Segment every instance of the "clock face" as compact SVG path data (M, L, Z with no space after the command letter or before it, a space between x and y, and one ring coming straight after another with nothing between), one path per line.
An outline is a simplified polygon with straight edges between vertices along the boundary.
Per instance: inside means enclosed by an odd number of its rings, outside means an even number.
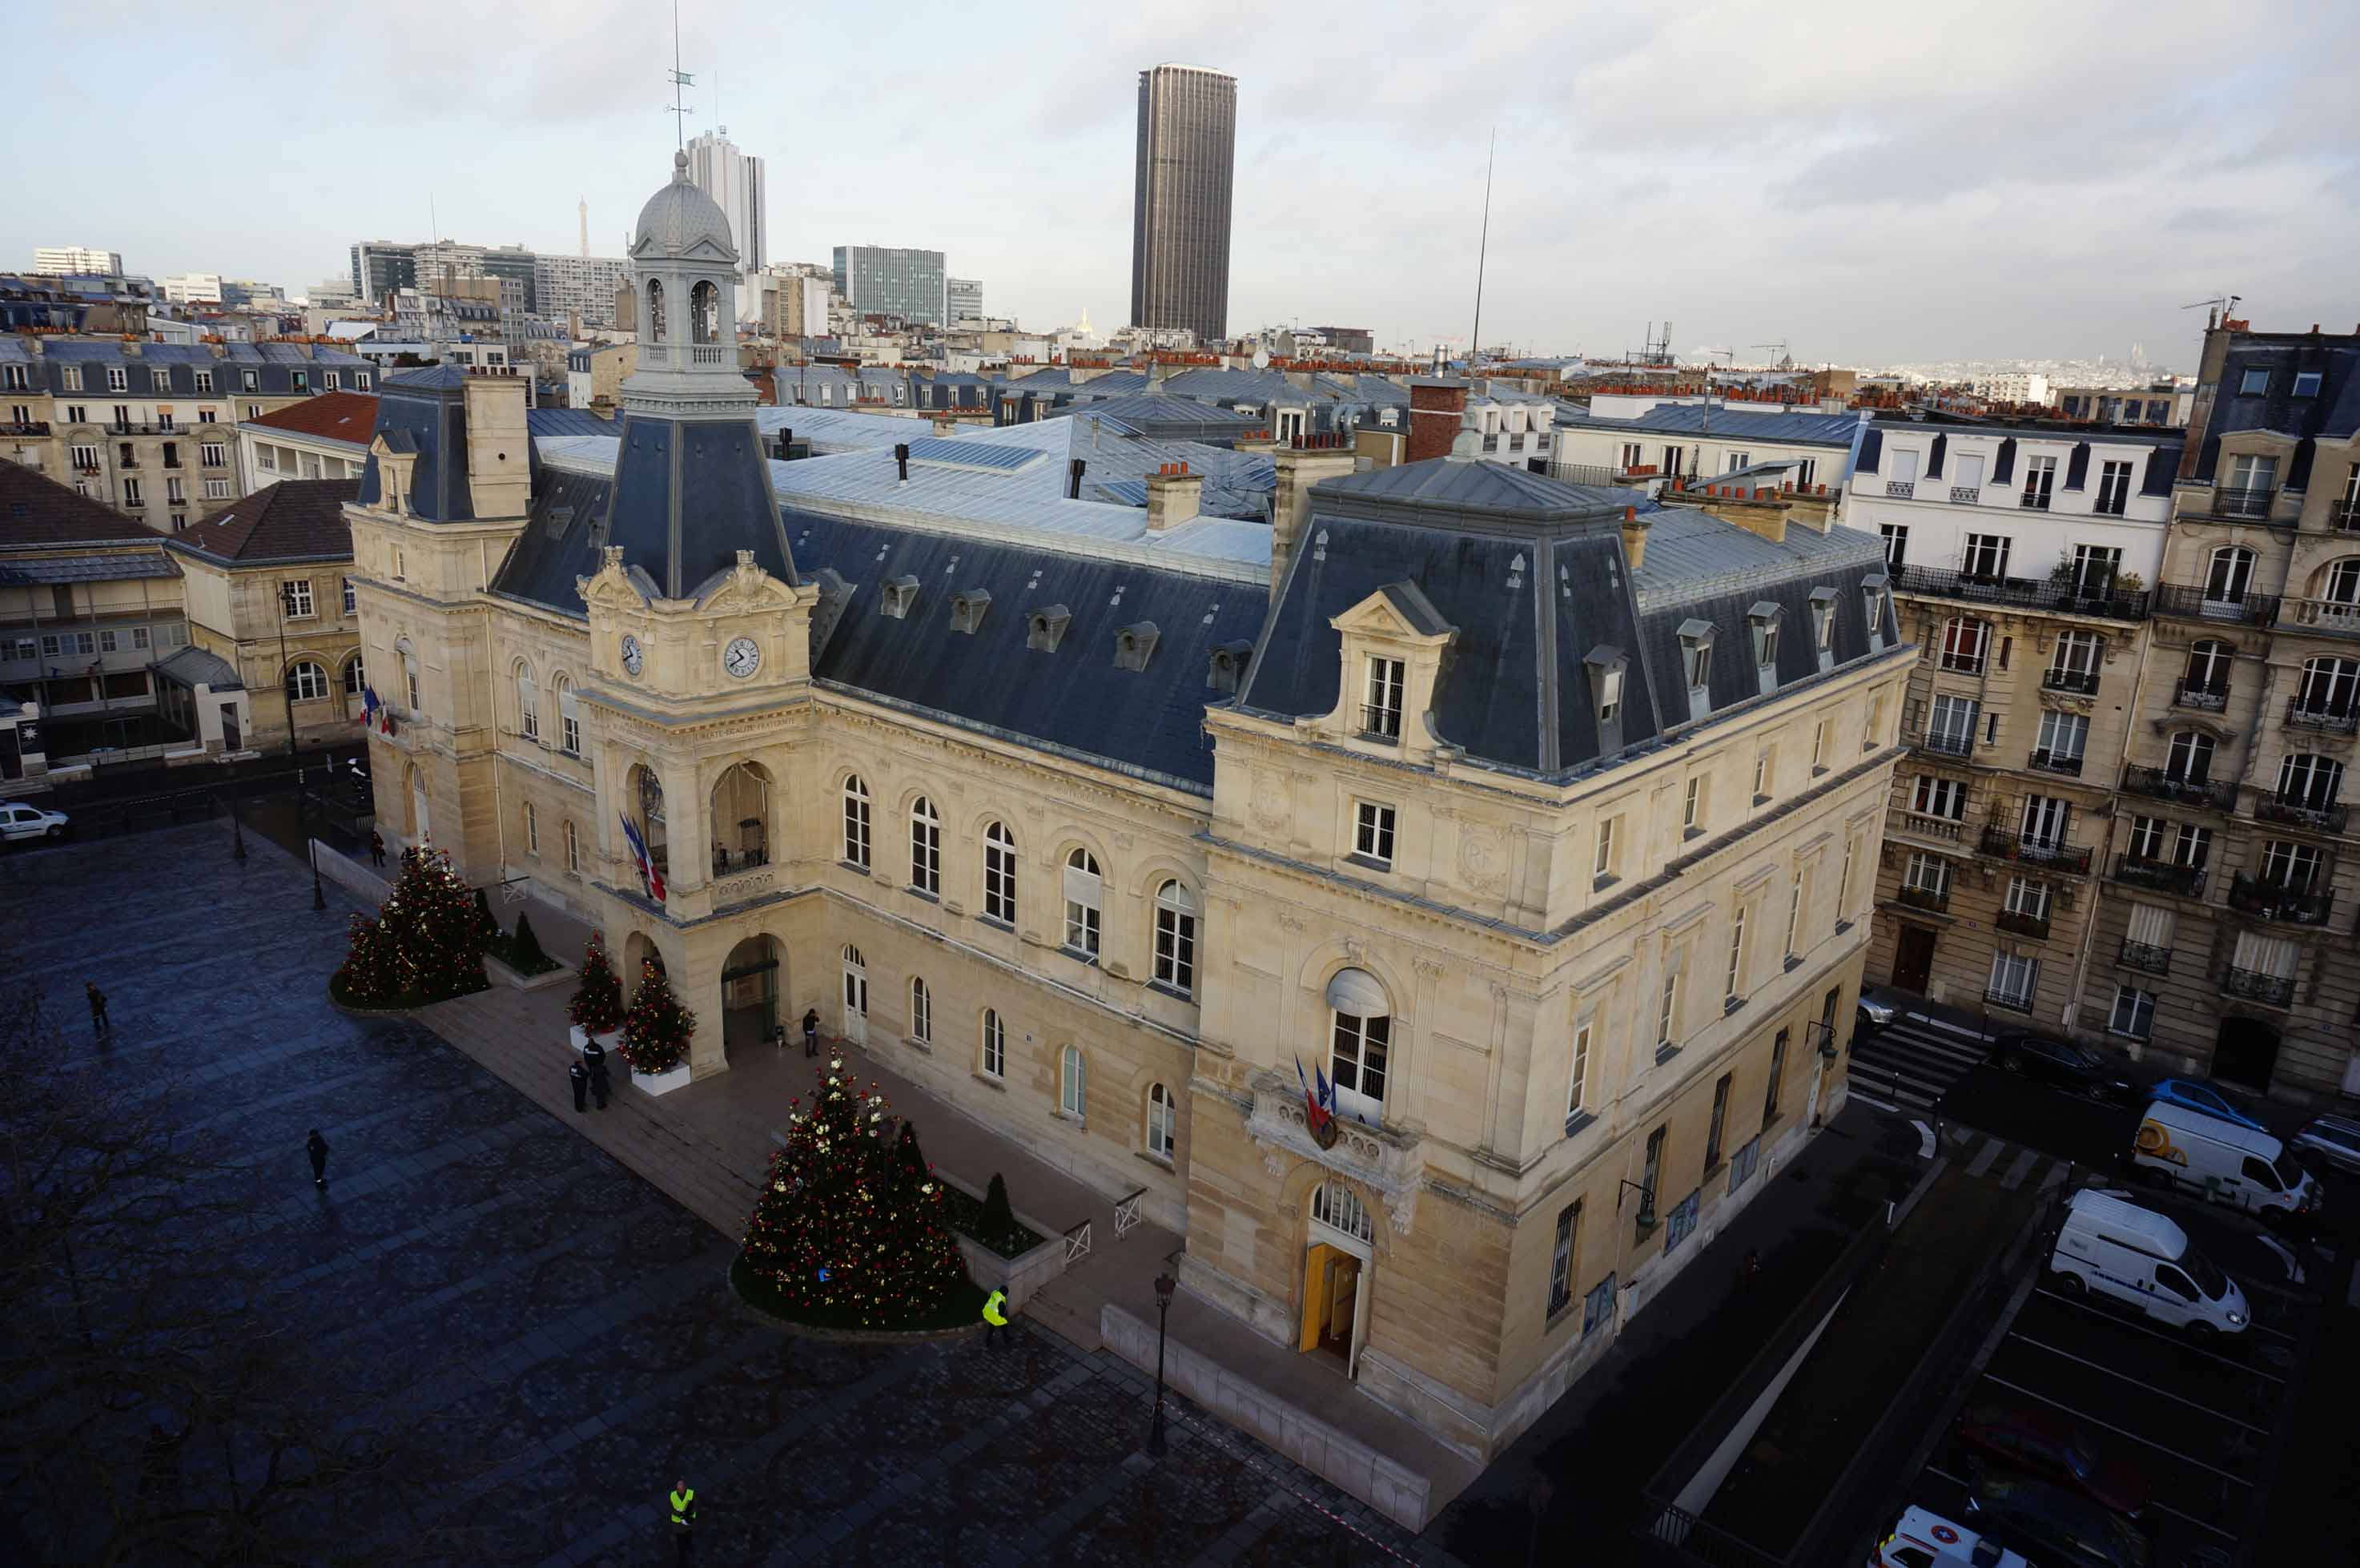
M741 637L730 641L721 657L725 670L733 677L743 680L751 677L759 667L760 655L758 644L749 637Z
M635 677L640 673L643 664L643 652L639 644L634 636L627 634L621 639L621 659L627 672Z

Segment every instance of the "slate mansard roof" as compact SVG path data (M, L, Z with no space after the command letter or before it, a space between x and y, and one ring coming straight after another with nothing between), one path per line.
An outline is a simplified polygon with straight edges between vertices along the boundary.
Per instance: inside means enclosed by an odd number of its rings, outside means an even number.
M2283 483L2288 489L2307 489L2316 439L2344 440L2360 432L2360 338L2304 333L2245 333L2229 344L2209 415L2205 419L2193 481L2209 484L2217 470L2222 436L2245 430L2263 430L2298 438L2298 443ZM2321 379L2315 392L2297 397L2298 376L2315 372ZM2259 389L2250 394L2244 390L2248 373L2258 373Z
M380 382L377 419L369 444L382 436L396 451L417 453L407 498L410 514L430 521L467 521L475 518L466 467L464 374L453 366L433 366L399 372ZM363 506L379 505L382 495L378 460L373 452L364 467L356 500Z
M353 479L282 480L256 492L164 541L168 550L223 564L253 565L282 561L329 561L352 560L351 531L342 508L357 495L358 481Z

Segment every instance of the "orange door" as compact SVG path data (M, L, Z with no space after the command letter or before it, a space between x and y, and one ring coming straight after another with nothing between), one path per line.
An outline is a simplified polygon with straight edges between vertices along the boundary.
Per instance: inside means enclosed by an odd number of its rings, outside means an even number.
M1307 1248L1299 1324L1298 1351L1307 1352L1317 1348L1331 1307L1332 1261L1340 1256L1338 1249L1326 1244L1316 1244Z

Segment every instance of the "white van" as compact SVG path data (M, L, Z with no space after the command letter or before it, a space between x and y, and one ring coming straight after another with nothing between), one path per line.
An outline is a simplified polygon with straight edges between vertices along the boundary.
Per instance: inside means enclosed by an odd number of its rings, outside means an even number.
M2075 1194L2049 1263L2061 1290L2100 1293L2136 1307L2159 1322L2200 1334L2245 1332L2249 1321L2248 1304L2238 1287L2188 1242L2185 1233L2169 1218L2098 1192L2085 1190Z
M2148 1181L2164 1187L2180 1186L2274 1223L2315 1214L2322 1199L2318 1183L2272 1135L2178 1105L2158 1101L2149 1104L2134 1139L2133 1164Z

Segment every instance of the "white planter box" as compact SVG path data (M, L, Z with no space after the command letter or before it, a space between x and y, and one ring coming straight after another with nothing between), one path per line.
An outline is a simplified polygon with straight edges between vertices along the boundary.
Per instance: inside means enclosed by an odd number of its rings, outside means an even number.
M617 1029L598 1033L595 1038L600 1045L611 1055L615 1052L619 1042L621 1031ZM569 1026L569 1037L572 1047L579 1053L585 1050L588 1037L580 1026Z
M691 1082L691 1065L684 1062L673 1068L661 1073L650 1074L633 1072L631 1081L634 1086L650 1094L660 1095L685 1086Z

